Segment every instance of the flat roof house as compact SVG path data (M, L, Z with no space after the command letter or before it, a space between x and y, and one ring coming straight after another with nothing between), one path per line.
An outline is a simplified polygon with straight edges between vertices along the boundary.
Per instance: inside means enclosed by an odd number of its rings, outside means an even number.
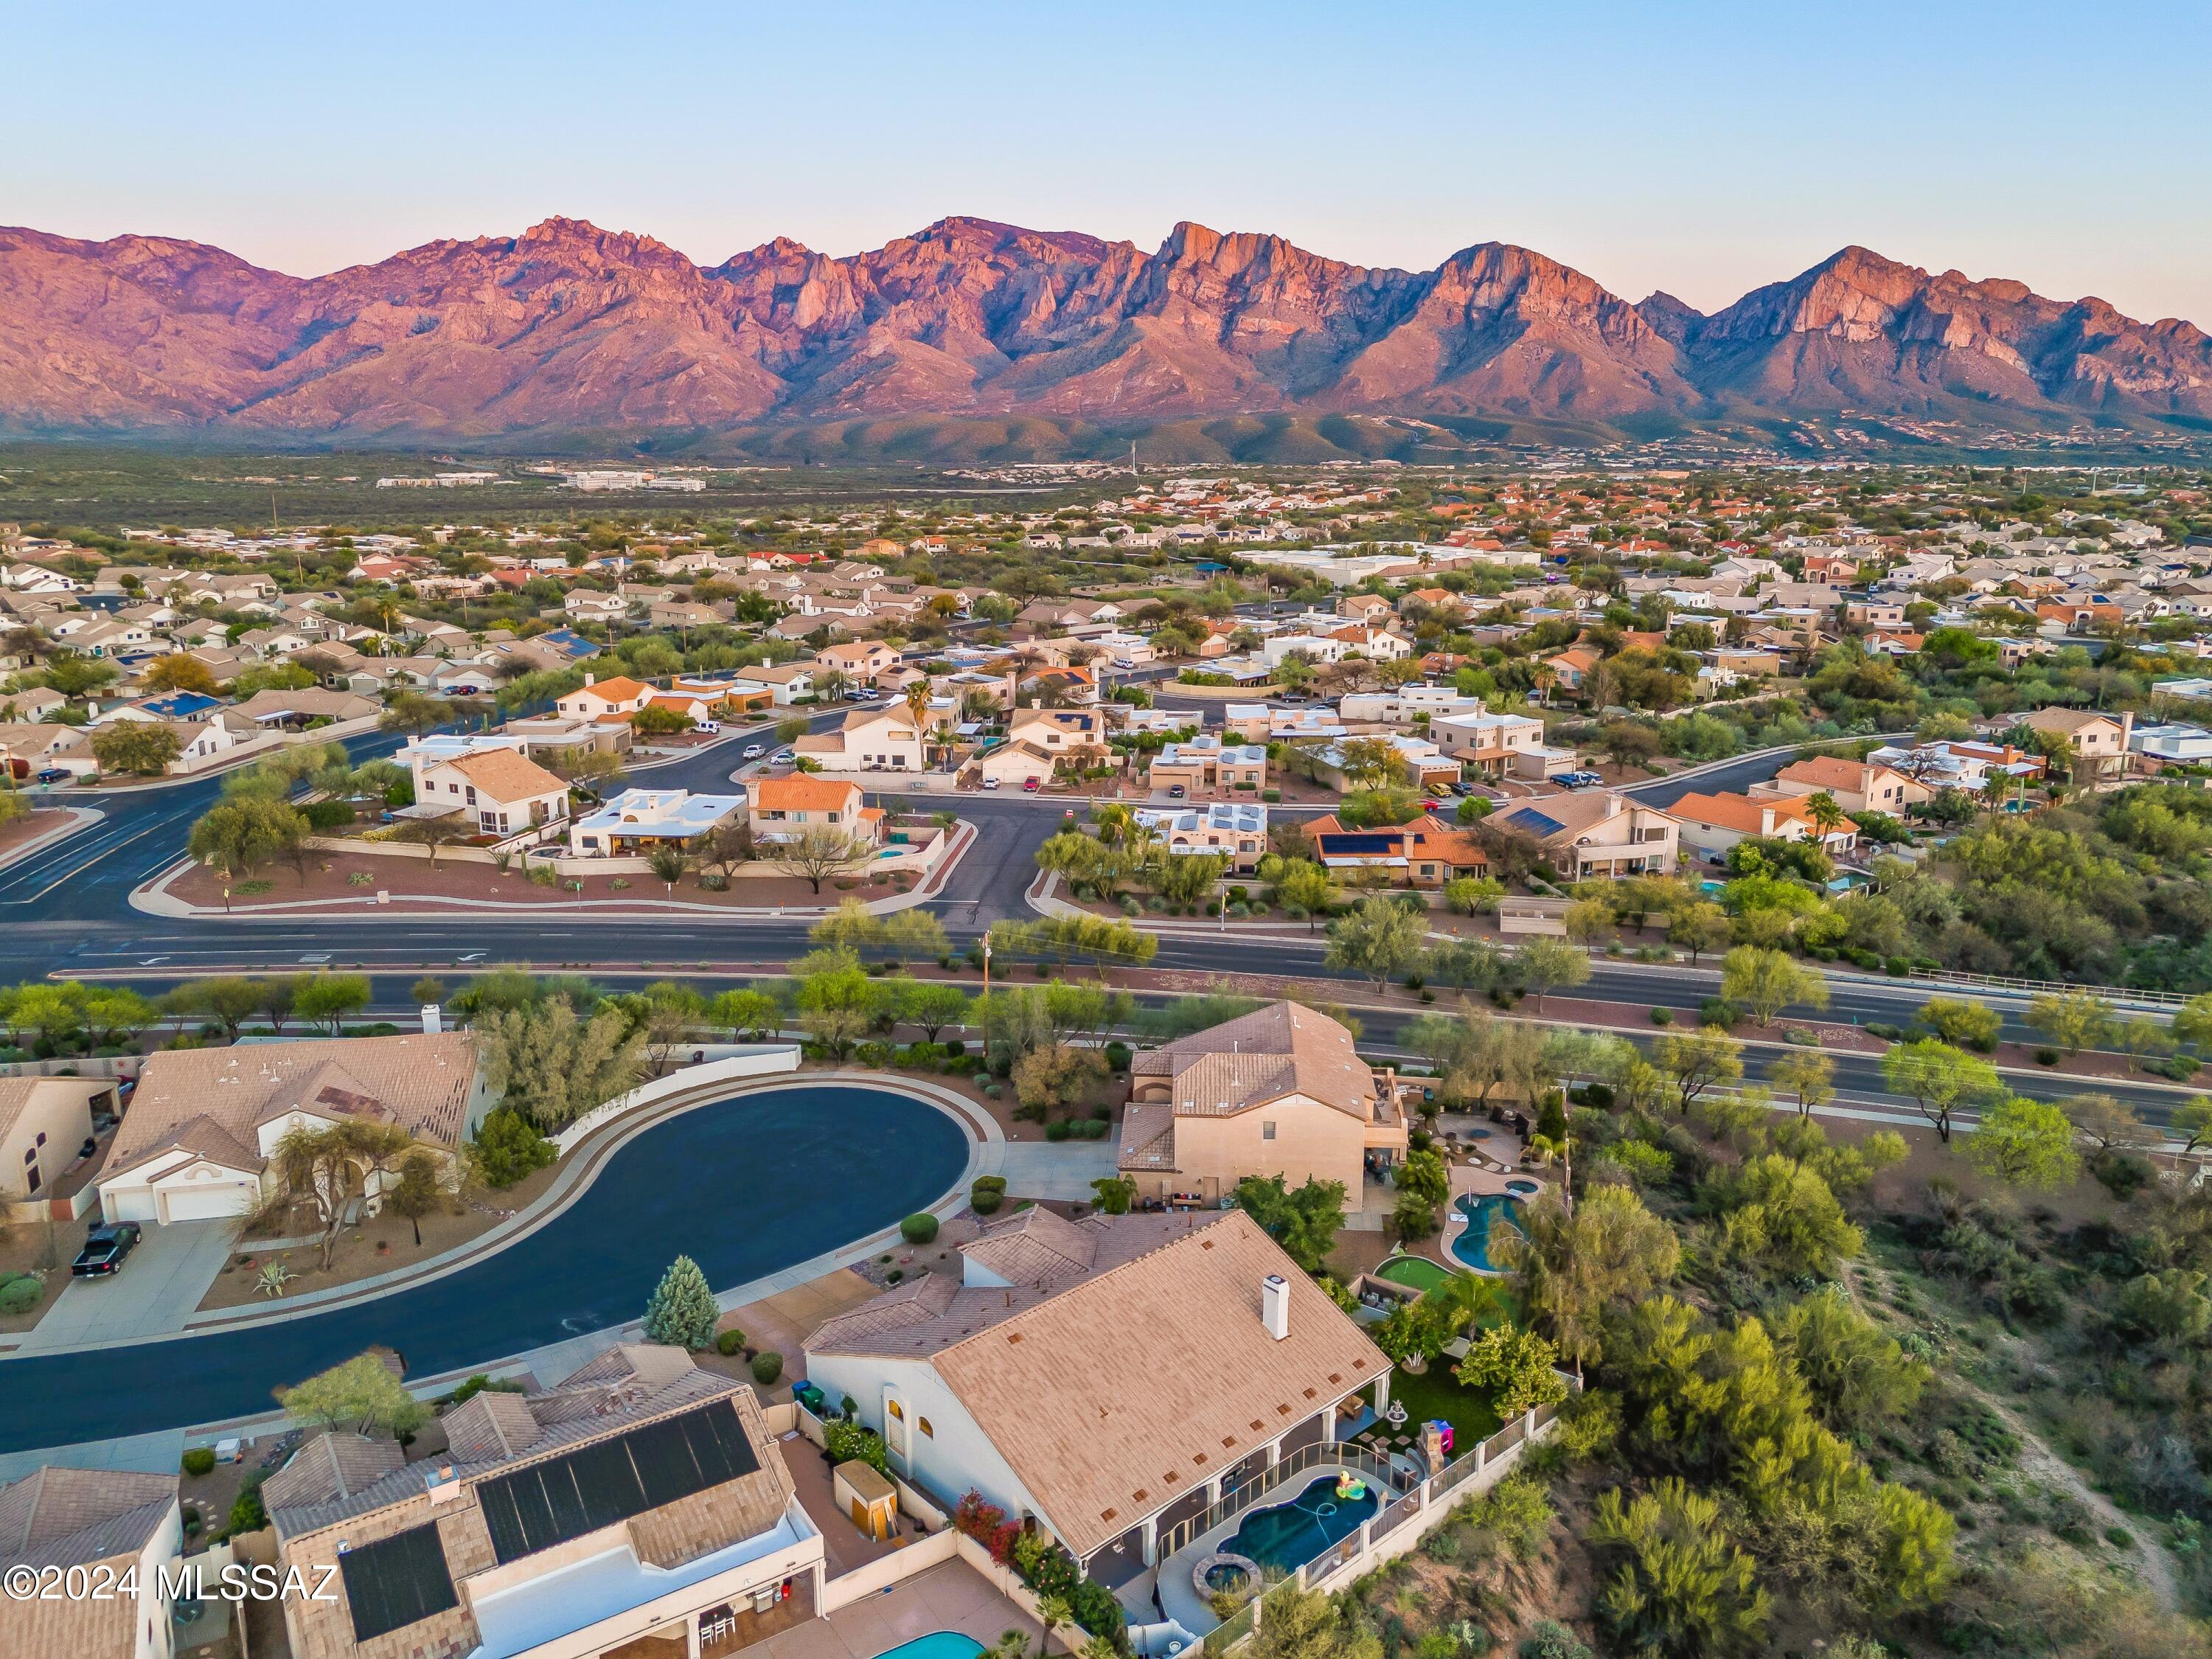
M106 1219L161 1223L230 1218L249 1213L261 1200L270 1157L286 1132L356 1120L397 1124L434 1147L453 1149L471 1136L491 1103L470 1035L451 1032L241 1044L225 1048L159 1051L149 1056L100 1176L100 1201Z
M27 1567L35 1575L54 1571L110 1587L115 1593L0 1597L0 1653L42 1659L169 1659L175 1650L177 1625L171 1603L161 1593L163 1574L177 1578L183 1539L177 1474L46 1466L0 1489L0 1571L14 1580ZM136 1593L125 1594L120 1587L134 1582Z
M1295 1003L1284 1001L1134 1055L1117 1160L1119 1172L1136 1181L1142 1198L1215 1205L1247 1176L1282 1176L1293 1188L1309 1179L1340 1182L1351 1195L1362 1192L1370 1155L1395 1162L1407 1145L1407 1128L1392 1073L1378 1073L1357 1056L1350 1032L1340 1022Z
M627 787L596 811L570 823L569 843L573 855L589 857L630 854L664 843L681 843L706 834L746 807L744 795L704 795L681 789L657 790Z
M640 1344L611 1348L549 1390L522 1394L485 1390L445 1413L446 1455L406 1465L395 1444L337 1431L316 1437L264 1485L263 1498L278 1541L278 1566L327 1586L325 1598L287 1597L283 1611L294 1659L719 1659L811 1620L821 1609L825 1554L750 1388L699 1367L681 1349Z
M1218 738L1209 734L1186 742L1167 744L1152 760L1147 775L1151 787L1157 791L1180 785L1188 791L1244 787L1257 790L1266 787L1267 753L1265 744L1225 744Z
M1389 1363L1363 1331L1243 1212L1062 1218L1037 1206L990 1226L961 1247L961 1276L926 1272L823 1325L805 1342L806 1375L833 1399L849 1395L860 1420L884 1434L893 1470L948 1498L973 1490L1013 1516L1031 1516L1092 1575L1111 1580L1115 1562L1153 1561L1160 1531L1197 1515L1241 1480L1304 1443L1334 1438L1339 1407L1373 1384L1377 1410L1388 1404Z
M1230 858L1231 867L1243 872L1253 870L1267 850L1267 808L1256 803L1215 802L1168 808L1139 808L1133 814L1137 824L1156 836L1171 855L1223 854Z

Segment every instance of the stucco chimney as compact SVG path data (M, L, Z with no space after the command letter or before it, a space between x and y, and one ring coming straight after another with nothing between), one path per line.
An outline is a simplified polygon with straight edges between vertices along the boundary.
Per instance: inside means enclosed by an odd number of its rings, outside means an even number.
M1279 1274L1270 1274L1262 1282L1262 1322L1271 1337L1279 1341L1285 1340L1289 1334L1289 1285L1285 1278Z
M421 1029L424 1035L439 1035L442 1029L442 1012L441 1005L437 1003L424 1003L420 1007Z

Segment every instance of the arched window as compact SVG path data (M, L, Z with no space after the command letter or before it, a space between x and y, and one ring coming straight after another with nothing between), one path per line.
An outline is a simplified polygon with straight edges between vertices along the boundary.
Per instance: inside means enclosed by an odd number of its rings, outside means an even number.
M901 1404L895 1400L889 1402L888 1409L891 1417L901 1421L904 1421L904 1413Z
M933 1429L928 1419L922 1417L918 1419L918 1425L921 1433L927 1437L933 1437Z

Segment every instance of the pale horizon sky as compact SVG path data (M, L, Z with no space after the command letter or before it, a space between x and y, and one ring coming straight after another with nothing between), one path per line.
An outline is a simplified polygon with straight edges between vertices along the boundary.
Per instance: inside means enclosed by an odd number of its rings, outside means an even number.
M1176 220L1279 234L1316 253L1355 263L1426 268L1474 242L1514 241L1561 260L1632 301L1660 287L1709 312L1855 242L1931 270L2016 278L2054 299L2097 295L2134 317L2212 321L2212 145L2190 100L2160 88L2168 69L2212 60L2212 6L2123 2L2094 14L2038 3L1586 5L1569 18L1492 4L1125 4L1113 10L851 0L778 10L751 4L356 6L19 7L10 15L9 156L0 167L0 222L91 240L133 232L205 241L269 268L313 276L443 237L507 236L556 214L653 235L706 265L778 235L846 255L959 213L1158 246Z

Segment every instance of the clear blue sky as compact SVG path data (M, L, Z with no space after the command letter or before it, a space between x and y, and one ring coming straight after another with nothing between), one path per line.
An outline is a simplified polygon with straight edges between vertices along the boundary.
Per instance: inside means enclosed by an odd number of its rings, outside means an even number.
M2058 298L2095 293L2134 315L2212 321L2212 138L2191 82L2212 59L2212 5L1967 3L1324 4L937 4L854 0L702 5L216 3L11 7L0 220L90 238L136 230L201 239L283 270L317 273L439 237L509 234L556 212L653 234L707 263L780 234L844 254L959 212L1157 244L1176 219L1278 233L1332 258L1417 267L1493 237L1539 248L1634 300L1659 286L1710 309L1854 241L1928 267L2020 278Z

